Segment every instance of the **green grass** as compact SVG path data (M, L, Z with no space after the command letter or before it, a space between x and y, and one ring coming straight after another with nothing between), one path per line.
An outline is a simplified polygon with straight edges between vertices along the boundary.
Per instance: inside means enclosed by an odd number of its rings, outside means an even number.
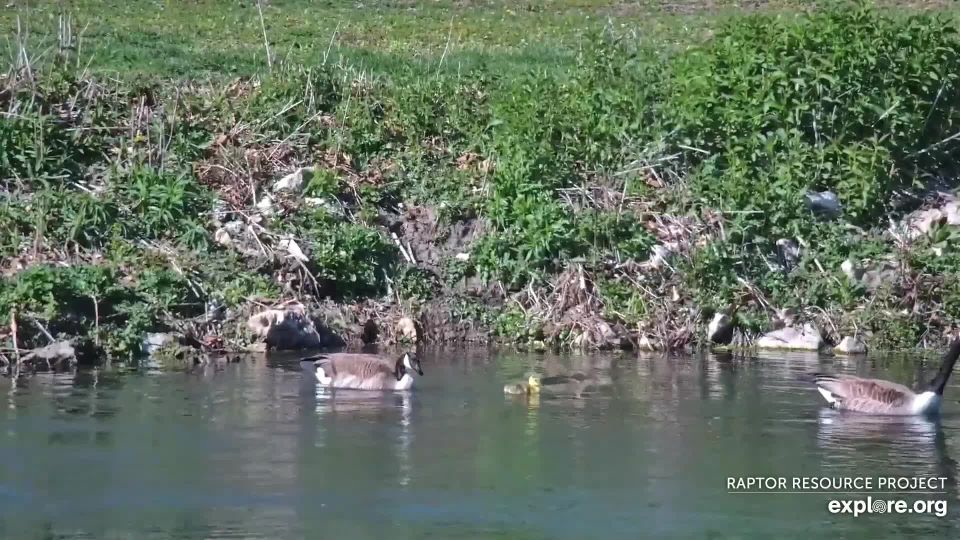
M6 35L15 36L18 16L34 53L55 46L60 13L68 13L81 48L79 61L95 71L129 74L149 74L163 77L247 75L267 69L263 34L265 28L274 62L311 65L344 57L355 65L375 71L389 70L396 64L416 65L426 70L468 70L478 65L495 64L499 70L555 69L569 64L591 33L608 25L619 32L634 31L638 39L666 48L704 38L717 23L738 13L737 2L713 2L709 9L695 1L655 2L649 1L567 0L512 2L504 0L450 0L373 2L364 6L352 1L291 0L270 2L263 7L264 24L262 28L255 0L147 1L138 2L77 0L70 2L17 2L17 7L0 12L0 22ZM762 8L779 10L784 3L777 3ZM9 43L5 44L8 57L11 53Z
M464 71L485 66L499 73L567 69L595 31L606 28L630 36L647 47L663 51L677 50L706 39L723 22L753 12L793 14L816 3L804 1L764 1L745 4L732 0L720 0L706 4L698 0L651 1L581 0L512 1L502 0L400 0L365 4L342 0L292 0L264 3L262 25L255 0L146 1L130 2L111 0L67 0L63 1L20 1L0 13L0 27L10 39L0 43L0 52L12 59L16 53L17 18L31 54L48 59L56 48L60 14L69 14L71 31L80 50L76 62L96 72L125 76L188 77L195 78L247 75L268 71L263 32L266 32L274 64L311 65L343 59L358 68L386 74L400 65L431 73L441 70ZM945 9L950 4L941 0L887 1L880 3L901 9Z

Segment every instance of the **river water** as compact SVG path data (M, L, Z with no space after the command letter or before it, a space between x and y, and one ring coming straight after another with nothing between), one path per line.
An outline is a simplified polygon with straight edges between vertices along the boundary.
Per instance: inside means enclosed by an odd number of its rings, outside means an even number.
M911 384L932 376L939 362L897 358L854 361L801 355L770 354L755 358L704 357L556 356L479 351L423 353L424 375L409 394L320 391L296 359L252 359L185 372L106 369L0 380L0 539L210 539L214 538L487 539L786 538L878 538L923 535L957 538L960 525L956 459L960 458L960 389L955 382L948 388L941 420L874 420L825 410L820 396L797 377L816 368L884 377ZM880 494L873 498L945 499L948 514L833 514L827 508L830 499L864 499L866 494L729 493L727 477L821 477L946 476L945 493L933 496ZM608 385L578 398L553 392L536 399L503 395L502 385L534 368L549 373L587 369Z

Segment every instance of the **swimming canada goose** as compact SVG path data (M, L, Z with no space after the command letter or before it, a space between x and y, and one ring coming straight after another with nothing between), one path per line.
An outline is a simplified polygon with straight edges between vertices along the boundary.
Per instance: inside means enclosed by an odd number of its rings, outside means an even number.
M394 362L380 355L352 353L335 353L315 356L304 360L313 361L316 369L316 377L320 385L335 388L367 390L408 390L413 384L414 380L411 372L415 372L422 376L423 372L420 362L415 354L405 353Z
M917 393L904 385L877 379L869 379L846 375L815 373L811 374L818 390L832 407L839 410L888 415L925 415L938 413L944 389L954 366L960 356L960 339L955 339L944 358L940 369L924 391Z

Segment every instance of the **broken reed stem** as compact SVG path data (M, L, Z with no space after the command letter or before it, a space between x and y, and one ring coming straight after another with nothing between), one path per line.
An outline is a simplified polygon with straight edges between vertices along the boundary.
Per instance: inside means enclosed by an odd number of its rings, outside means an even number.
M450 27L448 32L448 36L445 47L441 56L439 60L436 72L434 77L439 77L443 64L449 50L452 36L453 26L453 22L454 20L452 16L450 22Z
M30 317L31 322L41 331L51 344L56 341L43 325L36 318Z
M14 357L18 366L20 363L20 353L18 345L17 332L16 312L15 308L11 308L10 315L10 327L13 347Z
M17 71L25 70L28 77L31 82L34 80L29 58L27 52L26 37L23 32L21 19L19 14L16 19L16 24L17 60L16 65Z
M394 242L397 246L403 257L407 262L411 264L416 265L416 261L412 256L412 254L408 253L406 249L400 240L397 234L392 232L391 236Z
M95 333L94 337L95 343L98 347L100 345L99 334L99 306L97 298L94 296L90 296L93 302L95 318Z
M261 28L264 41L265 48L268 66L269 71L272 73L272 57L269 45L269 42L265 28L265 24L262 9L261 0L257 0L257 6Z
M324 53L323 58L322 65L326 65L333 45L341 24L342 23L338 21L337 25L331 37L330 41L326 50Z

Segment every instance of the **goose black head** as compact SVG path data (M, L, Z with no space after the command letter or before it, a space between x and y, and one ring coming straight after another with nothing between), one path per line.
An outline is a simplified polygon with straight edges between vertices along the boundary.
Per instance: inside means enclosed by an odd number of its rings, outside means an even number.
M419 359L416 354L407 352L397 360L395 372L398 381L402 378L407 371L417 372L421 376L423 376L423 371Z

